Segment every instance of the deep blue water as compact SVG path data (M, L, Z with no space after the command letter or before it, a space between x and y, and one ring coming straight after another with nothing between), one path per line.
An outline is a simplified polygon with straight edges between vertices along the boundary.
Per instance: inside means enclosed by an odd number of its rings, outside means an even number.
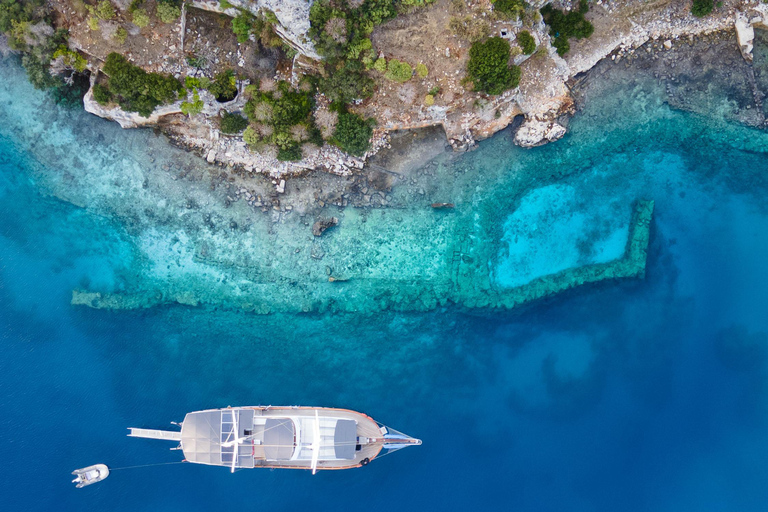
M566 179L577 188L625 194L628 187L657 201L646 279L587 286L513 312L463 312L449 307L428 313L323 314L261 316L211 308L165 307L123 313L70 307L72 288L112 280L132 254L130 233L120 221L56 199L37 185L32 168L58 164L31 158L30 143L0 127L0 423L0 453L6 469L0 488L6 510L295 510L302 507L318 510L511 510L627 511L638 510L764 510L768 501L768 314L768 215L766 161L760 150L742 151L705 118L669 110L663 103L647 102L647 119L626 119L624 140L607 145L583 172ZM360 410L425 442L358 470L338 472L238 471L183 464L114 471L106 482L78 491L68 482L71 469L101 462L117 467L178 461L182 455L161 442L126 438L126 427L164 428L193 409L265 403L339 406ZM525 153L496 138L471 155L475 159L503 157L505 146L523 167L527 158L565 160L582 145L595 153L607 103L592 103L575 119L567 140ZM685 144L675 130L682 125L689 129ZM690 132L704 143L691 146ZM759 133L734 127L741 136Z

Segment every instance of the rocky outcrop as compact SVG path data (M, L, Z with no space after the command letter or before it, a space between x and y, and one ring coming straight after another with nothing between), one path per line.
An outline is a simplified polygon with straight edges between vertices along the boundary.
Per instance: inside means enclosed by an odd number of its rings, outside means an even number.
M523 147L533 147L557 140L563 137L566 132L566 128L554 120L540 120L534 117L530 119L526 119L515 134L515 143Z
M123 128L135 128L145 126L154 126L165 116L176 114L181 114L181 100L169 105L161 106L155 109L149 117L144 117L137 113L133 112L127 112L116 105L104 106L96 102L92 93L92 89L89 89L83 99L84 107L85 111L106 119L112 120L116 122Z
M739 47L743 56L748 62L752 62L753 58L752 54L754 37L755 37L754 29L748 18L744 14L740 13L737 17L735 24L736 35Z
M224 13L231 16L236 16L239 8L257 14L267 11L273 13L278 22L274 27L276 32L299 53L313 59L319 60L320 58L307 34L310 28L309 13L313 0L228 0L235 8L222 9L218 0L192 0L191 5L202 10Z

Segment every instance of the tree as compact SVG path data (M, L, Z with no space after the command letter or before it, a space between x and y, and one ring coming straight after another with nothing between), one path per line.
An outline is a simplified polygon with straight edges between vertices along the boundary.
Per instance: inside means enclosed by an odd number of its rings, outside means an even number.
M367 151L370 146L370 139L373 132L372 128L373 120L371 119L365 120L357 114L344 111L339 113L337 125L333 136L331 142L338 146L344 151L356 156L361 156Z
M320 79L318 86L321 92L327 96L331 101L342 104L346 104L358 99L365 99L370 97L373 93L375 85L372 79L366 74L362 64L359 61L349 60L342 64L335 66L330 65L326 67L326 77Z
M549 32L553 39L552 44L557 50L559 55L564 55L570 48L568 38L582 39L591 36L594 31L594 26L583 17L589 10L587 0L580 0L578 10L574 10L567 13L556 9L549 5L544 6L540 11L544 21L551 27Z
M226 111L220 120L220 129L222 133L231 134L236 134L242 132L248 125L248 121L242 116L238 114L233 114Z
M470 49L470 59L467 69L469 78L473 81L475 89L493 95L497 95L508 89L518 86L520 78L520 68L516 66L508 66L510 55L510 46L508 41L499 37L493 37L484 42L475 42Z
M693 0L691 11L692 14L697 17L703 17L711 13L714 7L714 0Z

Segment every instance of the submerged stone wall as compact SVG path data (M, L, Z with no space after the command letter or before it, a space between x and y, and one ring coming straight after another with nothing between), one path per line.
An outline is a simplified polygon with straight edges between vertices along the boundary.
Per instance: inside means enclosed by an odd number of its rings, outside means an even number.
M608 280L644 277L652 216L654 205L653 201L641 200L635 206L624 256L606 263L570 268L555 274L538 278L525 285L505 290L494 286L490 280L487 262L474 260L465 240L459 240L458 247L452 246L447 273L438 273L435 277L422 279L335 278L331 275L327 281L277 278L274 282L250 283L238 288L239 292L224 286L217 290L209 290L204 294L174 286L124 294L102 293L79 289L73 291L72 304L101 309L140 309L166 304L180 304L194 306L205 304L245 310L261 314L277 312L372 311L388 309L407 311L424 311L451 304L469 308L489 308L510 309L585 284Z

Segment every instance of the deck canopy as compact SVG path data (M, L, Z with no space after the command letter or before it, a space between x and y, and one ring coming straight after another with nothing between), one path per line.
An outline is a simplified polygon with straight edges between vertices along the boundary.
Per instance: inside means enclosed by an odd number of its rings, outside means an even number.
M344 459L351 460L355 458L356 445L357 441L357 423L353 420L340 419L336 423L334 431L334 443L335 455L337 459Z
M248 433L253 431L254 413L253 409L223 409L188 413L183 421L181 435L181 444L186 460L190 462L205 464L231 466L234 458L235 467L254 468L252 441L248 437ZM239 444L233 442L236 437L245 441Z
M291 459L294 451L296 441L295 436L295 426L293 420L286 418L271 418L266 421L264 428L264 449L265 455L268 460L286 460Z

